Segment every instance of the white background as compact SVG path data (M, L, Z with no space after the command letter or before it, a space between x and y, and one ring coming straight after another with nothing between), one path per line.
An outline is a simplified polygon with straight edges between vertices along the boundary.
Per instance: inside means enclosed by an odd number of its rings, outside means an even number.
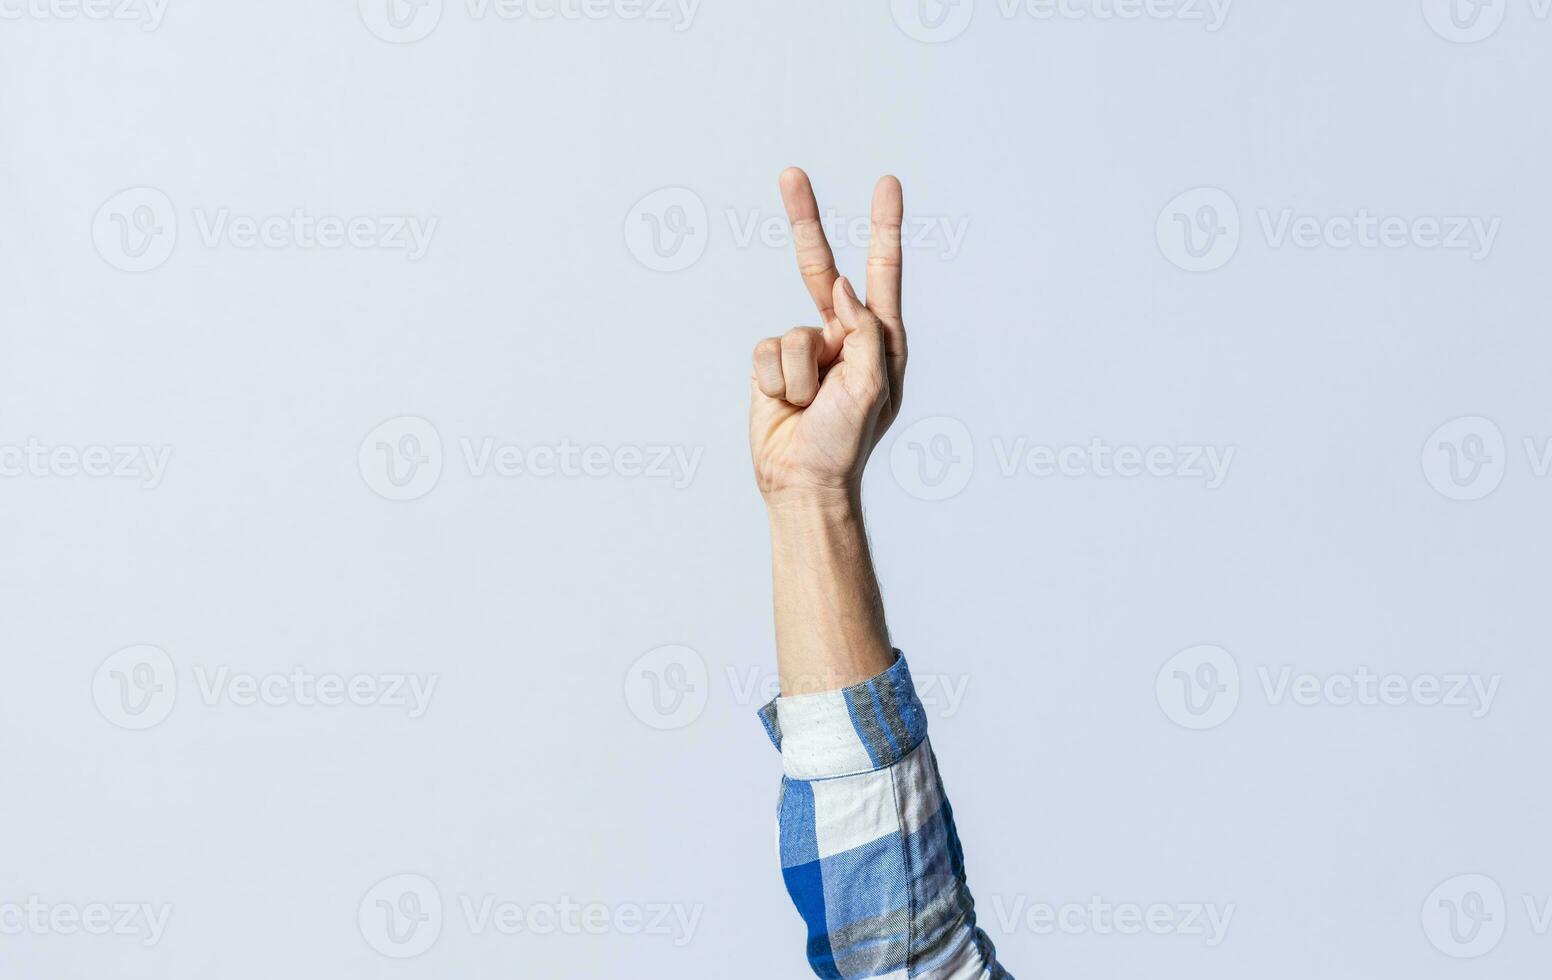
M782 889L771 840L779 768L744 685L773 671L765 526L744 448L749 352L757 339L815 319L785 243L742 242L741 228L781 216L775 176L790 163L810 169L824 210L861 217L878 174L900 175L910 216L964 230L957 252L930 235L905 253L912 378L903 415L871 468L866 497L893 633L917 670L963 687L963 704L929 711L983 923L1017 976L1524 978L1552 956L1541 906L1550 896L1545 554L1552 484L1523 449L1552 437L1547 381L1548 145L1545 128L1552 28L1533 0L1484 3L1470 45L1440 3L1236 2L1216 31L1167 2L1124 20L1103 0L1040 16L976 4L705 2L677 24L605 5L605 17L502 18L455 0L409 21L421 40L393 44L376 2L173 3L128 22L7 0L0 29L0 448L0 645L0 975L7 977L801 977L804 930ZM1491 707L1279 702L1264 687L1286 667L1324 683L1357 673L1500 678ZM202 692L201 677L292 674L436 677L423 714L390 704L247 704ZM1226 479L1006 471L1000 459L1026 445L1232 448ZM1279 218L1357 216L1461 218L1499 227L1487 251L1273 238ZM275 246L239 247L208 223L302 214L436 222L428 249L311 246L281 227ZM608 928L476 932L462 908L487 897L531 907L699 908L689 936ZM1234 906L1227 934L1105 935L1096 921L1042 935L1018 909L1109 903ZM1240 696L1221 724L1193 731L1157 676L1174 655L1207 643L1233 658ZM425 952L401 961L370 925L379 882L404 873L434 885L445 915ZM3 910L35 898L53 907L143 902L172 907L159 941L27 925ZM364 438L399 417L423 418L440 442L440 478L398 501ZM519 447L604 446L611 461L600 475L476 475L459 440ZM115 707L109 655L140 644L163 651L164 720L140 731ZM1191 272L1167 205L1199 187L1231 202L1214 270ZM171 451L161 479L82 475L63 457L15 468L30 439L47 448ZM158 190L148 271L115 244L128 187ZM620 447L669 447L699 461L689 480L630 474ZM909 474L921 451L964 487L946 500ZM1485 932L1439 925L1470 892L1487 902ZM644 669L689 698L657 713ZM1482 464L1452 483L1446 443ZM863 250L841 248L841 270L861 278ZM688 234L651 242L652 217Z

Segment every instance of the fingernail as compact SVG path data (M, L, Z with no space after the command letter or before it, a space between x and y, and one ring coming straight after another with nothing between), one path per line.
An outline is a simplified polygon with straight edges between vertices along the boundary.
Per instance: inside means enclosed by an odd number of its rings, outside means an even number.
M855 303L860 303L848 278L846 277L839 277L844 291L849 298Z

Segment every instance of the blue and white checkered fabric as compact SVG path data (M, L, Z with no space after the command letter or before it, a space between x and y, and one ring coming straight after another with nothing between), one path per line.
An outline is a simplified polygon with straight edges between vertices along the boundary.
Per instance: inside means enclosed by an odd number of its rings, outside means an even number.
M781 751L785 774L779 811L780 858L787 890L808 927L808 959L815 973L822 978L930 978L934 980L1013 980L996 962L993 944L976 925L973 900L966 885L961 847L926 732L926 720L904 657L898 655L891 669L859 685L821 694L778 698L760 711L769 736Z

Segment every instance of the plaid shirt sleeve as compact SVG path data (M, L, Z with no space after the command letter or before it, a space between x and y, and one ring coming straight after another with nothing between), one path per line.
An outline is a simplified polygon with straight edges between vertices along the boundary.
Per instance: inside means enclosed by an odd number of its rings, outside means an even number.
M875 678L843 690L775 699L759 713L783 760L784 775L779 810L779 851L785 886L808 928L807 956L816 975L825 978L929 978L933 980L1013 980L996 961L993 944L976 925L973 900L968 889L959 839L926 733L926 720L905 660L897 651L895 665Z

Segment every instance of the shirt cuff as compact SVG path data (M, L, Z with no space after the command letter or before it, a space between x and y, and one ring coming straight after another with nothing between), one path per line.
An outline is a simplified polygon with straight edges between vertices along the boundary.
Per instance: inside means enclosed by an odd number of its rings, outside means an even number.
M759 715L773 744L781 751L784 770L789 777L806 780L831 778L888 768L910 754L926 738L926 719L903 654L896 650L896 660L890 668L867 681L839 690L792 697L778 697L760 709Z

